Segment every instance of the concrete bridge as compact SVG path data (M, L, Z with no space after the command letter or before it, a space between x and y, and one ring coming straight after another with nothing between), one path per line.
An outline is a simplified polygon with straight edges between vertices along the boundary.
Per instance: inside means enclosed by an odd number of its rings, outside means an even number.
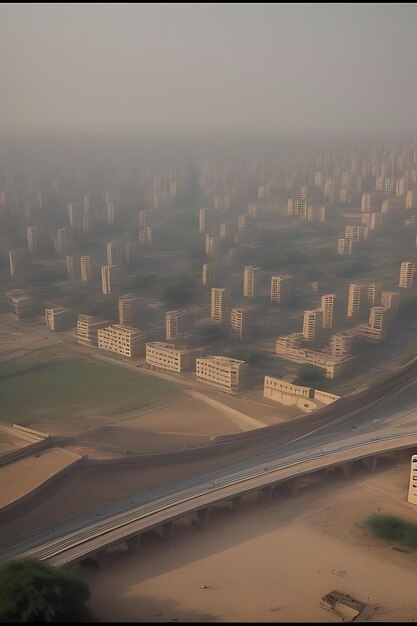
M407 433L369 438L369 434L326 445L261 463L258 457L248 469L227 473L226 467L224 475L211 482L201 482L194 486L132 508L124 512L107 518L32 549L29 545L18 545L0 555L0 559L33 556L56 566L75 564L92 557L102 562L107 549L117 546L128 546L130 550L137 550L142 534L155 530L165 538L171 537L175 521L191 514L196 515L198 525L203 528L208 522L211 508L220 503L229 502L236 509L244 496L257 492L265 501L269 501L276 487L286 482L290 493L296 494L299 489L318 482L324 482L330 472L341 472L346 479L350 478L354 464L360 463L366 466L371 472L375 472L381 459L390 459L391 463L397 463L403 451L417 452L417 433Z

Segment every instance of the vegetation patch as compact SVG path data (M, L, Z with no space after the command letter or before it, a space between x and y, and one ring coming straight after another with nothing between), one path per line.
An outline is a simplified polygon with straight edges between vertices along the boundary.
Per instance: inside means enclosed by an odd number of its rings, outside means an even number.
M417 549L417 525L406 522L397 517L377 514L373 514L366 520L365 525L375 536L384 540L396 542L402 545L415 549Z

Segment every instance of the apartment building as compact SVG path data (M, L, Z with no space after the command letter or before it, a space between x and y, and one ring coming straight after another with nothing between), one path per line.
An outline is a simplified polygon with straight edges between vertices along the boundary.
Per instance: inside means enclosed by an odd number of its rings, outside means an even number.
M374 283L372 283L368 285L368 301L371 307L372 306L377 306L380 304L381 300L381 290L380 286Z
M343 331L333 334L330 340L330 350L332 357L341 357L352 354L354 347L354 343L356 335L354 332L348 331Z
M400 293L391 291L384 291L381 295L381 306L391 309L394 314L398 310L400 299Z
M110 325L106 327L98 329L98 347L107 350L117 353L130 358L138 356L143 354L145 350L145 343L147 335L144 331L129 327L120 325Z
M129 265L135 264L139 261L140 255L140 249L138 241L129 241L125 242L124 253L124 259L126 264Z
M81 257L78 255L66 255L66 264L68 277L72 280L81 280Z
M39 254L45 251L47 244L47 236L45 228L41 225L34 226L27 226L27 246L30 252L34 254Z
M75 315L72 310L66 308L60 307L54 308L45 308L45 321L48 328L52 331L60 331L68 329L75 326Z
M355 242L360 241L366 240L368 237L368 227L363 225L347 225L345 228L345 239L350 239Z
M271 302L276 302L282 304L286 304L290 301L292 293L292 281L293 277L286 275L280 275L276 276L271 276Z
M214 287L216 279L216 263L207 263L203 265L202 274L202 284L208 287Z
M218 252L220 240L219 237L208 234L206 234L205 239L205 251L206 255L212 255L217 253Z
M123 242L119 241L114 241L112 242L108 242L106 247L107 257L107 266L115 266L122 267L124 263L125 255Z
M166 339L175 340L185 332L186 328L186 323L189 316L187 310L175 310L167 311L165 316L166 332Z
M37 303L34 297L26 291L18 289L6 292L6 295L9 311L13 315L19 320L33 316L36 312L37 307Z
M140 301L139 297L132 294L126 294L119 297L118 305L119 317L119 324L123 326L127 326L134 327L139 323L140 311Z
M142 245L147 246L151 246L153 243L153 227L150 225L142 227L139 228L139 243Z
M416 269L416 263L408 261L405 261L401 263L400 270L399 287L404 288L411 288L413 284L413 281Z
M338 238L337 243L337 251L338 255L345 256L351 256L354 248L354 243L357 243L350 239L342 238Z
M70 228L61 228L57 230L54 242L54 246L56 254L63 256L68 255L72 252L73 244L72 232Z
M119 266L106 266L101 267L102 275L102 293L107 295L116 293L120 290L121 284L121 271Z
M319 340L321 332L323 325L323 311L320 309L313 310L304 310L303 329L303 336L305 340L309 342L314 343Z
M77 320L77 342L85 345L98 346L98 330L110 326L110 321L101 319L97 317L88 315L80 314Z
M90 256L81 256L81 280L84 282L89 282L92 280L93 274L92 261L92 257Z
M246 385L248 379L249 365L243 361L229 358L222 356L209 356L196 359L196 377L197 381L207 384L228 393L235 393Z
M19 247L14 250L10 250L9 255L9 261L10 273L11 277L18 278L24 277L27 272L28 268L30 264L30 253L28 247Z
M189 350L183 349L178 349L172 344L161 342L150 342L146 344L146 362L151 365L152 368L167 370L180 373L190 368L191 358L191 354Z
M362 315L365 309L365 292L366 286L362 284L351 283L349 286L348 298L347 315L349 317L354 317Z
M225 288L211 288L211 319L215 320L221 323L226 323L229 321L230 313L230 293L229 289Z
M268 399L275 401L288 406L296 406L305 412L310 412L327 405L340 398L338 396L308 387L293 384L287 380L268 376L264 377L264 389L263 396Z
M279 337L276 342L276 354L280 355L289 360L300 363L309 363L324 370L324 375L328 378L333 379L341 375L350 370L353 365L355 358L349 355L337 357L332 355L331 350L313 350L305 348L297 347L299 337L295 337L303 334L295 333L285 337Z
M259 295L260 269L260 267L246 266L244 268L244 281L243 296L248 297L255 297Z
M213 219L212 210L207 208L201 208L199 212L199 233L205 233L213 228Z
M333 325L334 303L336 296L335 294L326 294L321 297L321 309L323 313L323 328L327 328L331 329Z
M246 337L251 334L252 326L253 321L255 316L254 312L251 308L247 307L235 307L231 309L231 328L232 334L240 339Z

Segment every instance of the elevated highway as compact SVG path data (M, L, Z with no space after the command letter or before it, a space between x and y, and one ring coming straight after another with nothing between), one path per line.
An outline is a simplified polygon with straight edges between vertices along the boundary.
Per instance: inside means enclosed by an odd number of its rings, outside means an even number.
M70 565L90 557L102 555L106 549L127 542L131 549L135 547L141 534L157 529L162 529L164 534L169 534L174 521L191 514L196 513L202 523L207 518L210 507L225 501L239 502L240 497L259 490L267 499L271 494L274 487L288 481L293 481L293 491L297 490L297 481L312 475L325 480L326 472L338 467L348 478L353 462L363 461L371 471L375 469L377 460L380 456L393 455L404 450L417 451L417 432L404 432L394 435L372 437L362 435L350 438L341 443L331 443L269 461L267 465L255 461L251 467L235 472L225 473L214 481L205 481L132 508L128 511L111 516L100 522L96 522L36 547L31 547L29 542L11 543L1 548L0 556L1 560L18 556L32 556L46 561L55 566Z

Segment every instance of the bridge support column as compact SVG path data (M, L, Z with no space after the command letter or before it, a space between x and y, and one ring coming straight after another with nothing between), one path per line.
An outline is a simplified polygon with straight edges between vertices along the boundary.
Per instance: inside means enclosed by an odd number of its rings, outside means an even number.
M371 458L367 458L363 459L363 461L368 469L373 473L377 472L376 471L377 465L377 457L373 457Z
M353 462L348 462L341 465L340 468L342 471L343 475L345 479L349 479L351 478Z
M140 535L136 535L136 536L130 538L126 541L129 551L129 552L133 553L137 552L140 546L141 537Z
M201 529L205 529L207 526L209 519L210 513L210 509L208 506L207 508L198 510L197 513L197 524Z
M106 555L106 550L104 549L95 554L95 559L99 567L101 568L103 567Z
M295 480L290 481L289 487L290 489L290 494L293 496L297 495L300 483L300 479L298 478L293 479Z
M162 533L164 540L171 540L173 535L173 522L171 521L166 523L165 523L162 528Z
M266 504L270 504L271 502L272 495L273 491L273 487L271 486L266 486L268 487L264 487L261 491L261 498Z
M240 508L242 499L241 496L238 496L232 499L232 508L233 510L237 510Z

